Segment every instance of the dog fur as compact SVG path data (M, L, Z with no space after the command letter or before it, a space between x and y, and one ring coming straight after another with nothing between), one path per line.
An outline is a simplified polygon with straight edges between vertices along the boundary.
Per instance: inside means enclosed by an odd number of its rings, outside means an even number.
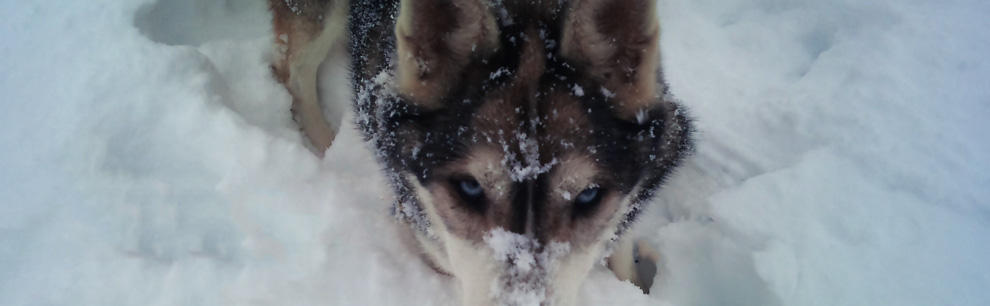
M396 199L392 214L409 227L424 260L432 267L459 280L463 305L519 304L519 292L536 295L542 304L573 305L582 282L592 267L610 252L609 266L618 277L642 285L649 282L636 274L633 242L620 238L691 147L691 125L682 107L670 98L660 64L659 42L660 32L654 0L495 1L473 0L406 0L400 1L270 0L279 55L272 69L293 96L293 111L304 133L319 153L331 145L336 129L323 117L316 91L316 69L332 46L349 42L356 121L393 187Z

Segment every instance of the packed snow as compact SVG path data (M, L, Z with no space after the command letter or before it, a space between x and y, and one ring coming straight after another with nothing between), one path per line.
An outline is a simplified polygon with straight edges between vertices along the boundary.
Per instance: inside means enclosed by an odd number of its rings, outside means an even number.
M323 161L309 151L290 116L288 93L275 81L268 66L273 41L264 0L55 0L5 2L0 22L0 305L457 305L457 282L428 268L410 250L387 213L392 194L349 118ZM631 233L659 250L661 260L649 296L598 266L582 287L579 300L586 305L990 305L990 142L985 134L990 130L990 2L979 0L916 1L662 0L658 6L663 32L661 43L665 72L674 94L689 107L698 127L696 152L672 177ZM345 62L335 61L322 68L324 101L349 99ZM523 302L528 296L502 297Z

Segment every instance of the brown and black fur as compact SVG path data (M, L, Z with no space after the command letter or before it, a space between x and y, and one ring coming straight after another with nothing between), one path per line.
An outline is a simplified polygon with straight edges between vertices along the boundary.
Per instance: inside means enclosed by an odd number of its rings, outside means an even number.
M499 19L499 48L492 53L470 58L456 76L454 86L428 105L410 101L416 97L364 95L357 101L358 121L367 138L378 152L388 172L412 173L425 184L444 181L443 165L465 158L468 147L507 144L511 153L521 155L515 133L520 132L536 136L542 163L546 164L562 153L582 148L598 148L595 153L579 150L607 167L615 177L608 177L606 189L627 193L642 179L645 184L635 197L639 203L650 199L663 180L690 148L690 126L684 110L675 103L667 100L667 85L659 81L652 105L643 112L641 120L619 109L614 101L598 90L606 83L632 82L630 73L620 73L602 78L589 77L581 71L590 65L583 60L560 57L560 43L548 47L546 41L560 42L567 4L556 7L557 2L506 1L501 4L511 13L512 24ZM395 38L370 36L364 33L385 33L394 26L394 11L398 1L356 1L352 3L351 45L355 74L355 92L368 92L378 85L370 81L382 71L394 69ZM527 217L517 210L494 223L507 229L522 230L520 223ZM521 200L545 183L538 178L515 185ZM527 47L535 49L541 59L536 67L519 67ZM398 205L417 205L402 181L396 177L397 191L401 199L409 201ZM612 14L626 14L647 8L617 6ZM576 97L571 93L575 83L585 89L584 97ZM630 61L644 60L634 53L624 58L620 53L615 60ZM628 31L618 26L610 30L620 33ZM662 72L651 71L662 81ZM626 4L645 1L614 1ZM441 17L434 22L450 23ZM537 208L536 214L550 213ZM491 78L499 70L508 71ZM445 16L441 8L435 15ZM555 216L536 218L545 221ZM416 147L420 153L413 157Z
M483 249L482 239L498 228L534 239L537 249L555 242L568 242L571 250L598 249L617 240L691 148L691 125L683 108L671 99L659 63L659 30L653 0L517 1L440 0L400 1L351 1L348 25L356 122L382 166L397 196L392 213L412 227L423 244L442 251L451 239L470 242ZM484 189L483 198L467 198L456 189L465 180L478 182ZM593 205L577 206L571 197L594 187L602 192ZM433 262L442 269L451 264Z

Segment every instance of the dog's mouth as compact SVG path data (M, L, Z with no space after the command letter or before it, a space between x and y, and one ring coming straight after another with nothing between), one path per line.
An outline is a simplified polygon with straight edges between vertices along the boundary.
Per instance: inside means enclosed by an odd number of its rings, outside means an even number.
M488 233L484 238L485 243L490 247L497 264L498 276L492 282L491 287L492 297L496 305L549 305L549 299L552 295L551 278L556 271L560 259L571 251L569 243L552 242L544 246L534 238L496 228Z

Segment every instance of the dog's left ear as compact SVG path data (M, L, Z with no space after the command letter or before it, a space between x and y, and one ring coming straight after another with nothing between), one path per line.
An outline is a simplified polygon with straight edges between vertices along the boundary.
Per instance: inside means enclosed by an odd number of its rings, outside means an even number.
M456 83L468 63L475 57L483 57L496 49L499 43L498 30L495 18L491 12L487 1L481 0L403 0L396 28L399 91L408 98L408 102L427 108L442 107L441 102L450 89L448 85Z
M587 65L585 70L589 77L598 81L608 90L613 93L617 114L622 119L632 121L640 113L661 101L660 59L659 46L660 28L657 16L655 0L578 0L571 3L562 33L561 55L578 63Z

